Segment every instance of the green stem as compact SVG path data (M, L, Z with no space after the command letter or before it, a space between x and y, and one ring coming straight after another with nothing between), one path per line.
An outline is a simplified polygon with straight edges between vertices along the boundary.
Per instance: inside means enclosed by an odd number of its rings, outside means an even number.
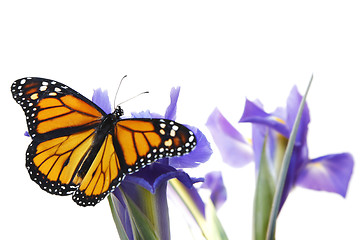
M260 162L259 167L256 183L256 187L254 200L253 221L253 240L264 240L266 237L267 228L269 223L269 218L271 210L272 204L275 188L275 181L270 171L269 166L269 162L266 155L267 135L265 135Z

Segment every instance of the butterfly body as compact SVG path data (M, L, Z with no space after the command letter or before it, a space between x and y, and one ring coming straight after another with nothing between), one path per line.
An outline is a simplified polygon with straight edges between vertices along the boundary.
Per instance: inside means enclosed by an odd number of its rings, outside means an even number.
M118 186L126 175L133 173L160 158L178 156L188 153L196 146L195 134L184 126L171 120L163 119L122 119L123 111L118 106L113 113L107 114L98 106L74 90L65 85L55 81L41 78L24 78L14 82L11 88L15 101L22 107L25 112L29 134L33 140L26 151L26 167L32 180L36 182L43 190L56 195L72 195L73 201L82 206L95 205Z

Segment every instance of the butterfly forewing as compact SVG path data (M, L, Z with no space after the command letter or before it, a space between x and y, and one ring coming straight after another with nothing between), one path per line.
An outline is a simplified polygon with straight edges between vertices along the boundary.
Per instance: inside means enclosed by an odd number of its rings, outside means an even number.
M65 85L55 81L41 78L23 78L14 82L11 88L12 93L15 100L24 110L28 127L29 134L33 139L39 135L48 138L62 134L66 136L69 131L74 132L90 128L95 125L99 124L105 113L97 106L89 100Z
M115 136L122 152L118 154L123 156L124 160L122 168L123 168L125 173L133 173L160 158L178 156L188 153L196 146L196 139L192 131L182 125L171 120L163 119L127 119L118 121L115 127Z

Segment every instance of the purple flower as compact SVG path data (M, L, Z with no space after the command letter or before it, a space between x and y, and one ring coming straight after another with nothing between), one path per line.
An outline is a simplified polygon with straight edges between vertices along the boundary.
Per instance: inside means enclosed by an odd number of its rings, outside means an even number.
M227 121L216 108L210 116L207 125L223 157L228 157L224 161L235 167L244 165L251 160L255 161L256 173L259 168L260 159L265 140L266 142L266 147L265 151L271 171L276 179L281 164L284 153L302 98L295 86L289 95L286 108L278 108L273 113L268 113L263 110L262 104L258 101L253 101L246 100L245 108L242 116L239 122L247 122L252 123L252 145L246 142L239 132L232 126ZM353 158L349 153L332 154L309 160L308 153L307 139L308 125L310 121L309 107L305 105L301 119L293 151L283 192L281 206L283 205L291 189L295 186L300 186L311 189L337 193L345 198L353 167ZM249 154L249 149L244 146L252 147L253 155Z

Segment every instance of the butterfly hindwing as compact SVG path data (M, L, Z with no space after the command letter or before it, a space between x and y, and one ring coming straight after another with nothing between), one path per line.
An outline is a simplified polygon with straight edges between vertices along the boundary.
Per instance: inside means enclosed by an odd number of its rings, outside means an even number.
M35 140L31 143L27 151L26 166L29 172L31 179L37 183L42 189L52 194L61 195L66 195L73 194L73 200L78 204L82 206L95 205L118 186L124 177L119 161L118 157L114 149L112 135L108 134L102 142L99 149L96 148L95 129L85 131L44 141L39 142ZM90 162L89 166L86 166L86 162ZM94 158L90 156L94 153Z
M112 135L108 134L105 138L101 146L97 152L95 157L91 164L86 171L85 175L74 180L75 183L79 184L79 187L76 191L73 196L73 200L78 204L84 206L97 204L100 201L109 193L115 190L122 180L124 176L123 172L121 168L119 160L114 148Z
M125 173L131 174L160 158L178 156L188 153L196 146L196 139L192 131L191 131L186 127L174 121L165 119L125 119L117 122L115 129L115 139L120 147L120 154L124 159L123 165L122 167Z
M36 182L42 189L50 193L58 195L68 195L73 193L77 188L78 183L73 180L77 177L77 172L87 156L90 152L95 130L91 129L86 131L77 133L67 136L63 136L43 141L38 141L35 139L29 146L26 155L26 166L32 180Z

